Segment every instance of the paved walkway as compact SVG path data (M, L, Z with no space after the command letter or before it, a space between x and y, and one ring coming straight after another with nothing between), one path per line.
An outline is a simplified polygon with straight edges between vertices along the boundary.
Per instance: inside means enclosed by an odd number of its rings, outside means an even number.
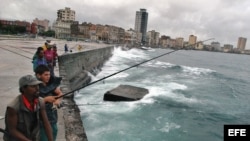
M0 95L1 99L0 106L0 117L4 116L7 104L19 94L18 80L22 76L28 74L34 74L32 70L32 66L31 59L36 50L36 48L44 44L45 40L0 40ZM60 55L64 53L64 44L67 43L69 47L73 52L77 52L78 45L82 45L83 47L82 51L87 50L103 47L108 45L102 44L98 44L78 42L74 42L60 41L52 41L57 44L58 54ZM65 141L65 129L63 117L63 113L62 108L58 110L59 117L58 126L59 130L58 134L57 141ZM4 120L0 120L0 128L5 128ZM58 77L58 68L55 68L55 73ZM0 141L3 141L2 136L3 136L0 132Z

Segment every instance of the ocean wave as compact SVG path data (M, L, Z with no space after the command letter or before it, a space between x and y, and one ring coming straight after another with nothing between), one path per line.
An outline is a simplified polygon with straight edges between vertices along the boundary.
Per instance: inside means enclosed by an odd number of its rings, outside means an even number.
M194 75L211 74L210 73L216 72L216 71L209 69L204 68L190 67L186 66L182 66L183 68L183 72Z
M149 101L153 103L160 102L158 101L163 101L170 105L168 106L175 105L181 105L181 104L185 105L197 103L201 103L202 102L194 97L190 96L188 97L182 94L176 93L174 92L177 90L181 90L185 91L188 87L185 85L172 82L170 83L165 84L165 87L159 86L148 87L149 91L149 95L148 93L142 100L142 102L145 101Z
M176 72L184 72L185 74L192 75L205 75L216 72L215 70L214 70L203 68L192 67L186 66L177 65L166 62L156 61L153 61L149 62L143 65L144 66L155 68L164 68L168 70L170 70Z
M245 80L240 78L233 77L235 76L230 76L216 72L212 72L211 74L214 78L228 81L232 81L232 82L236 81L240 83L246 83L244 84L248 83L250 83Z
M146 66L154 68L169 68L175 66L175 65L170 63L158 61L156 60L157 61L153 60L155 61L148 62L145 64L142 65L145 66Z
M132 49L124 51L121 47L115 47L114 50L112 58L113 57L118 57L123 60L124 59L128 59L130 60L139 59L137 58L141 59L148 58L148 55L143 52L142 50L136 49Z

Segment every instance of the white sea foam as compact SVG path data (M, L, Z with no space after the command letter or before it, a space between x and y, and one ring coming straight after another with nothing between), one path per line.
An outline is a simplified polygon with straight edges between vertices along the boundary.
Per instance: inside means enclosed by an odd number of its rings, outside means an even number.
M97 79L94 75L89 72L88 71L88 76L92 77L91 78L91 81L96 81Z
M159 131L168 133L170 130L177 129L181 127L180 125L173 123L166 122L163 126L163 127L159 129Z
M175 65L170 63L158 61L150 61L152 62L148 62L145 64L143 65L146 66L157 68L162 67L163 68L167 68L172 67Z
M142 60L148 56L142 51L137 49L133 49L126 51L122 50L121 47L117 47L115 48L114 49L113 56L109 59L108 63L105 63L102 69L102 71L95 77L101 78L109 75L119 71L126 68L131 67L127 65L126 66L126 62L130 62L133 60L138 60L136 59ZM125 72L123 72L116 75L109 79L116 78L123 78L128 76L129 74Z
M183 66L183 72L190 74L198 75L211 73L216 71L214 71L214 70L202 68L193 67Z
M154 103L156 101L155 98L160 97L166 99L170 99L177 102L184 103L199 103L199 100L193 97L185 97L184 95L178 94L173 91L178 90L186 90L188 87L185 85L172 82L168 83L166 83L164 87L162 86L158 86L150 87L149 90L149 94L146 95L141 101L141 102L148 101L148 103Z
M123 48L117 47L119 48L114 48L113 57L114 58L121 58L118 60L127 59L131 59L129 60L133 59L142 58L140 59L147 57L147 56L142 50L136 49L132 49L125 51L121 49Z

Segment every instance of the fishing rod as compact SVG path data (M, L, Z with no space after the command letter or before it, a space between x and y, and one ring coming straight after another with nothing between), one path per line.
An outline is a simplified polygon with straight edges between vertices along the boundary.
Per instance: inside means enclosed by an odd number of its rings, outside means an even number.
M56 99L58 99L66 96L74 92L75 91L77 91L81 89L94 84L110 77L125 71L138 66L145 63L150 61L161 57L165 55L173 53L179 50L177 49L178 50L174 50L160 55L144 61L135 65L129 67L125 69L119 71L107 76L100 79L87 84L87 85L84 86L71 91L66 93L62 95L57 97ZM188 45L191 46L192 46L199 43L215 39L213 38L208 39L203 41L198 42L194 44Z
M4 129L0 128L0 132L5 133L7 133ZM1 116L0 115L0 120L5 119L5 117Z
M108 104L100 103L87 103L83 104L63 104L62 106L66 105L67 106L88 106L101 105L106 105Z

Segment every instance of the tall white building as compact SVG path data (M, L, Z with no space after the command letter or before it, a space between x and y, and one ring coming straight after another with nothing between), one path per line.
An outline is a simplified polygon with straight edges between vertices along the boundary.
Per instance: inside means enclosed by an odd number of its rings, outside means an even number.
M146 42L147 26L148 18L148 14L146 10L147 9L140 9L140 11L136 11L135 24L135 28L134 28L136 32L142 33L142 41L141 41L144 45Z
M61 9L57 11L57 21L65 21L63 22L71 21L75 21L75 11L70 9L69 7L65 7L65 9Z
M53 24L53 29L55 32L55 37L58 38L62 38L64 39L71 38L71 25L75 20L75 11L70 9L69 7L65 7L65 9L61 9L57 11L57 19Z

